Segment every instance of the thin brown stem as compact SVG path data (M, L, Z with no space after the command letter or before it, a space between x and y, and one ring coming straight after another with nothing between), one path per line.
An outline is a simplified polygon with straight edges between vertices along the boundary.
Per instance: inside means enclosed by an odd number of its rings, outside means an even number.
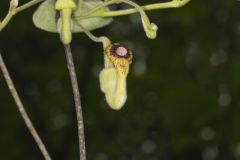
M67 61L67 65L69 72L72 86L74 97L76 112L78 128L79 146L80 156L80 160L86 160L86 154L85 143L84 126L82 111L82 109L80 95L77 79L74 63L72 54L70 45L64 45L65 52Z
M9 73L5 64L2 57L1 52L0 55L0 67L9 89L14 99L18 109L28 129L32 135L39 148L45 159L46 160L51 160L51 158L45 146L37 132L29 117L21 100L14 85Z

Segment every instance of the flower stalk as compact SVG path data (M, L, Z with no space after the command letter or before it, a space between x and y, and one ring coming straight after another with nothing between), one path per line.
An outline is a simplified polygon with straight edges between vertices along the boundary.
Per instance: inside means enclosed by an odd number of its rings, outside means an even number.
M80 160L86 160L86 154L85 143L84 126L83 118L81 101L77 78L72 53L70 45L64 45L65 53L67 61L67 68L68 68L71 81L73 92L75 105L77 120L78 130L79 146Z

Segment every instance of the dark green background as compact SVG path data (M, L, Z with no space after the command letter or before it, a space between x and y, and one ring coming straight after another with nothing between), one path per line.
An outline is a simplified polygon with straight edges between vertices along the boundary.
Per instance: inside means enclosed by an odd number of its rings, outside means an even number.
M93 33L97 35L106 35L114 42L120 42L129 45L135 55L128 79L128 101L122 110L116 111L109 109L99 88L98 73L103 66L102 45L91 41L84 34L75 34L72 44L82 98L85 124L87 155L89 160L235 160L240 159L240 7L240 2L236 0L192 0L188 5L178 9L169 9L149 12L152 21L159 25L158 39L152 40L147 39L140 24L138 15L123 17L116 17L114 22L110 25ZM21 97L36 127L47 146L54 160L78 160L78 146L77 131L71 87L66 66L64 51L57 35L39 30L33 26L31 19L35 7L16 16L7 27L0 34L0 49ZM43 158L31 136L24 124L2 76L0 76L0 159L7 160L42 160ZM1 17L3 19L8 7L8 0L0 1ZM153 2L149 0L138 2L142 4Z

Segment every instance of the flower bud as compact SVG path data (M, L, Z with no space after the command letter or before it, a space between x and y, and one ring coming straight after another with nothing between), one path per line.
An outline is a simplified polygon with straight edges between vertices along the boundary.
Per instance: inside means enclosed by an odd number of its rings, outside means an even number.
M63 44L69 44L71 42L72 38L72 34L71 30L72 26L71 22L72 10L76 8L76 5L74 1L72 0L57 0L55 4L55 9L60 11L60 15L61 17L58 22L58 28L60 35L61 40Z
M18 7L18 5L19 1L17 0L11 0L10 3L10 8L9 9L10 11Z
M149 39L155 39L157 35L158 26L154 23L150 23L150 22L147 16L143 16L142 18L142 22L144 30L146 34Z

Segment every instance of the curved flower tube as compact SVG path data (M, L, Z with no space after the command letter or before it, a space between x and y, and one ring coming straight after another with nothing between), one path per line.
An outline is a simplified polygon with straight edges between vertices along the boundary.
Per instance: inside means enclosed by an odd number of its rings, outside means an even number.
M105 59L107 59L114 65L111 67L107 66L100 72L99 77L101 90L105 93L106 100L109 105L112 109L117 110L121 109L125 103L127 99L127 83L126 81L129 70L129 66L132 62L132 52L125 46L121 44L117 43L113 44L110 44L106 47L105 52Z

